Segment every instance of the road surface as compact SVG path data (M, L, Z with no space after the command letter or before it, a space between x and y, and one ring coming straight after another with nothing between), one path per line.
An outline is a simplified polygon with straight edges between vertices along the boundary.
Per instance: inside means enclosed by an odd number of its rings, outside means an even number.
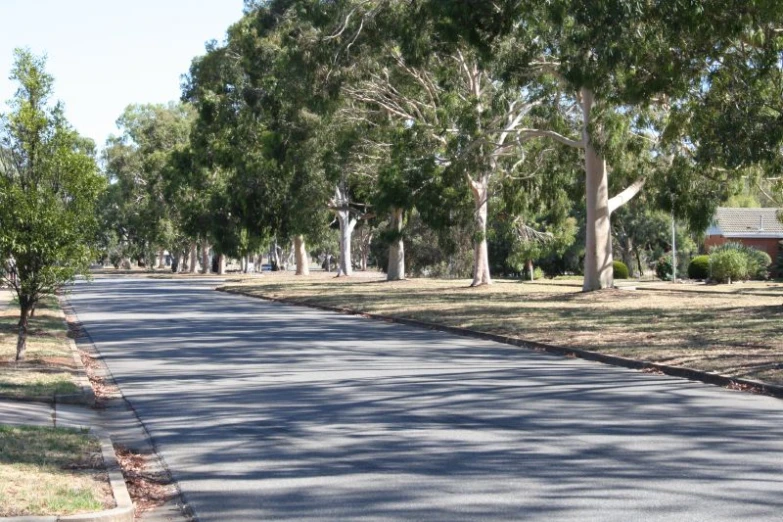
M118 278L77 283L70 300L124 393L144 422L200 521L516 521L783 520L783 401L678 379L531 352L516 347L215 292L215 281Z

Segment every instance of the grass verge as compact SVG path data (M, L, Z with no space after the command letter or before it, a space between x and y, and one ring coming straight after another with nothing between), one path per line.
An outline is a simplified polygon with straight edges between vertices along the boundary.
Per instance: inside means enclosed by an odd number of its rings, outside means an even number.
M98 511L113 507L114 503L100 450L100 443L84 431L58 428L36 427L14 427L0 425L0 517L47 515L66 515Z
M0 302L0 396L14 398L27 398L52 397L56 394L69 394L78 393L80 389L73 375L77 369L69 345L67 328L64 322L64 317L55 297L44 298L39 304L34 317L30 319L27 352L25 362L15 363L18 314L18 308L10 299L9 293L4 293L5 300Z
M783 283L752 283L719 286L655 284L639 285L637 290L608 290L584 294L574 281L539 281L532 283L500 280L490 286L470 288L466 280L417 279L388 283L379 275L374 277L337 278L320 274L304 278L279 273L224 286L227 291L288 301L412 319L459 327L531 341L720 373L729 377L753 379L781 385L783 379Z

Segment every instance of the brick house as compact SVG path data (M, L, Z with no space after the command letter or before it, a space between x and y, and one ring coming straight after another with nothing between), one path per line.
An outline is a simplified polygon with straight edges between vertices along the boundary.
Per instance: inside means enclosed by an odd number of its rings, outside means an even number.
M705 241L705 249L709 252L710 248L728 242L737 242L767 252L773 260L772 267L776 266L779 250L779 242L783 240L783 224L777 218L778 208L717 208L713 223L707 231Z

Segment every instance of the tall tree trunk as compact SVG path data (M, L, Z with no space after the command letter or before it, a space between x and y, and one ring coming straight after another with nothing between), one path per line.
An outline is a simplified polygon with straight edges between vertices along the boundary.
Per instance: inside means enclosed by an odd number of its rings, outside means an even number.
M309 275L309 266L310 262L306 247L305 239L303 235L296 235L294 238L295 255L296 275L307 276Z
M203 240L201 244L202 251L201 256L201 263L202 267L201 274L209 274L211 267L211 261L209 253L210 247L207 241Z
M197 269L198 258L197 251L197 246L196 242L192 242L190 246L190 252L189 273L196 273Z
M526 269L528 273L528 276L530 281L534 281L535 279L534 274L535 274L533 261L529 259L526 263Z
M163 269L166 265L165 264L165 250L161 248L158 252L158 263L157 268Z
M639 250L638 245L634 244L634 255L635 255L638 268L639 276L641 278L645 276L641 257L641 254Z
M387 272L387 281L395 281L405 279L405 259L404 244L402 235L403 219L403 213L402 209L393 209L391 216L391 226L394 236L389 247L389 254Z
M226 271L226 256L222 254L221 253L218 257L218 275L225 275Z
M622 251L623 262L629 269L631 276L634 276L636 271L635 267L633 266L634 256L633 254L634 250L633 244L633 240L630 235L626 235L625 240L625 245Z
M357 222L355 218L351 217L349 210L340 209L336 211L340 227L339 247L340 255L338 271L338 275L351 276L352 274L351 250L352 234Z
M474 214L476 232L477 236L474 242L474 263L473 280L471 284L474 287L492 283L489 267L487 238L486 238L488 211L488 193L489 175L482 175L479 181L471 181L471 186L474 197L475 209L475 216Z
M613 286L613 263L608 190L608 177L605 160L600 156L593 145L589 135L589 130L594 94L590 89L582 88L581 94L584 118L583 137L585 144L586 204L587 213L586 222L586 242L583 292L609 288Z
M19 301L24 304L20 304L20 318L18 324L18 335L16 353L16 362L23 361L25 358L27 343L29 320L29 311L31 307L27 299L24 298Z

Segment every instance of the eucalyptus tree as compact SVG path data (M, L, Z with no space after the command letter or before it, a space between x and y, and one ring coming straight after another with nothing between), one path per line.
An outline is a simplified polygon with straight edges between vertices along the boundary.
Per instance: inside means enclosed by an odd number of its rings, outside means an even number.
M491 55L484 59L468 45L446 38L438 30L439 20L432 9L414 2L391 2L379 0L374 2L360 1L342 3L342 11L337 12L334 32L324 38L344 62L342 93L346 97L374 108L391 118L427 131L429 140L434 144L431 154L441 166L459 174L454 181L471 192L474 204L473 216L475 232L473 286L491 283L486 236L489 203L495 182L507 175L516 173L524 161L526 142L541 135L562 136L552 130L539 129L543 117L553 129L559 123L567 125L569 121L563 118L554 123L548 119L549 105L564 103L560 92L547 86L510 84L498 76L499 64L492 62Z
M644 186L646 176L628 179L626 186L616 187L617 194L610 198L609 191L616 183L611 160L628 155L640 157L621 135L643 135L652 128L658 131L656 147L643 163L662 155L677 158L664 138L674 109L683 105L695 90L711 91L713 71L722 70L727 51L739 46L748 35L765 28L775 32L779 26L780 4L771 0L723 0L717 4L704 0L685 2L678 0L630 2L615 0L580 2L573 0L494 2L479 3L462 0L443 2L432 0L427 5L436 15L440 34L456 43L468 42L484 62L493 62L500 59L505 69L505 77L521 85L542 84L554 81L578 103L580 131L571 133L549 132L537 134L583 151L585 178L586 226L585 291L612 286L612 254L610 219L612 212L632 199ZM666 173L673 177L691 174L673 161L669 168L651 170L650 174ZM649 125L646 119L656 112L664 115L657 125Z
M171 155L187 145L194 113L187 105L171 103L167 105L132 105L127 107L117 122L121 135L109 137L104 153L105 169L111 183L110 198L105 208L110 222L127 251L149 265L154 259L154 250L168 247L173 253L185 249L191 239L184 236L181 229L179 208L166 195L167 182L166 173Z
M30 315L42 296L51 295L78 275L86 273L95 252L97 234L96 203L106 183L96 164L94 143L75 132L65 119L62 104L50 104L54 78L45 71L45 59L34 56L28 51L16 50L11 79L18 82L18 88L10 104L11 112L0 116L0 257L3 261L2 279L15 290L20 309L16 361L24 360Z

